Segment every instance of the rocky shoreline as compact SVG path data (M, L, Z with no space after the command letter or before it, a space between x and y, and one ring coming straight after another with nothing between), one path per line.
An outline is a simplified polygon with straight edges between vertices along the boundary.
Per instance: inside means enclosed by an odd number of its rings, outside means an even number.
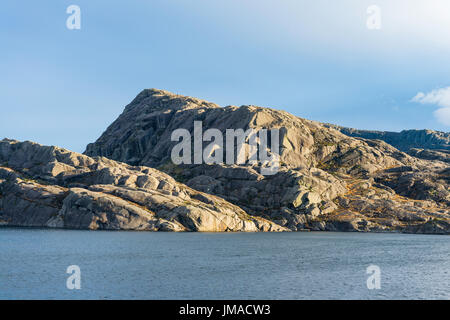
M3 139L0 143L0 161L4 164L0 168L0 219L4 225L15 226L45 227L85 229L169 231L284 231L284 228L262 218L249 216L240 208L212 195L204 194L175 181L171 176L152 168L131 166L104 158L93 158L56 147L49 147L30 142L21 142Z
M126 108L116 121L112 123L96 142L88 145L84 155L57 147L6 139L0 141L0 225L5 226L109 230L232 232L330 231L395 232L434 234L450 234L450 168L446 146L436 150L416 149L403 152L381 140L349 136L328 125L295 117L287 112L253 106L235 106L221 107L209 102L156 89L148 89L141 92ZM265 176L260 173L260 164L229 165L225 164L173 164L170 159L170 151L174 144L170 137L174 129L183 128L193 133L193 121L202 121L205 129L216 128L224 133L227 129L276 129L280 130L280 168L276 174Z

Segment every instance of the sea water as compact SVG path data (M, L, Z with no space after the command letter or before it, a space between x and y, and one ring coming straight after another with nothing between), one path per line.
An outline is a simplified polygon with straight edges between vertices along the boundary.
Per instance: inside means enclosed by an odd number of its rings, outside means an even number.
M186 233L60 230L15 228L0 228L0 299L450 299L450 237L440 235L423 235L372 233L295 232L289 233ZM75 284L74 277L78 277L79 290Z

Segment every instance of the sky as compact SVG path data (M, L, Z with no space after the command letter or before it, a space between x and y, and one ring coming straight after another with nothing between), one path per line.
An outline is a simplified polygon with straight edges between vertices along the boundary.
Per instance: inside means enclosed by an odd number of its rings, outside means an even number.
M429 129L449 131L450 123L450 0L342 0L338 1L262 0L137 0L119 1L81 0L37 1L5 0L0 7L0 138L34 141L46 145L56 145L82 153L88 143L94 142L140 91L146 88L158 88L211 101L223 106L251 104L285 110L299 117L361 129L399 131L406 129ZM80 29L74 29L73 11L66 12L71 4L80 8Z

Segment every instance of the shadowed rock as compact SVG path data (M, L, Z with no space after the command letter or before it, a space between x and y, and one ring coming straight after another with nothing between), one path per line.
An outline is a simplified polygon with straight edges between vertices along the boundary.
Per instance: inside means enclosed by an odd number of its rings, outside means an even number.
M330 124L325 126L336 129L349 136L370 139L382 140L398 149L407 153L411 148L432 149L440 149L450 151L450 133L431 130L404 130L400 132L379 131L359 130L351 128L347 128Z

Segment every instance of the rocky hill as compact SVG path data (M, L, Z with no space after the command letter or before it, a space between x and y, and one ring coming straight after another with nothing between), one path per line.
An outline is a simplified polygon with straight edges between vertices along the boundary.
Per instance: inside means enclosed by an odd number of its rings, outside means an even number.
M93 158L56 147L44 146L30 142L22 142L5 139L0 142L0 224L10 226L48 227L63 228L121 230L180 231L286 231L283 227L259 217L252 217L236 206L220 198L194 190L176 181L166 174L155 169L141 166L137 167L100 157Z
M128 105L118 119L112 123L96 142L88 145L85 154L91 156L100 156L137 166L147 166L163 171L197 191L216 196L236 206L252 217L261 217L289 230L389 231L431 233L450 233L450 168L446 160L435 158L420 159L398 150L384 141L351 137L327 125L299 118L286 112L254 106L235 106L221 107L213 103L194 98L177 95L162 90L148 89L143 91ZM177 142L171 141L171 135L174 130L182 128L194 136L194 121L202 121L203 131L215 128L226 134L227 129L280 129L280 168L275 175L261 175L261 162L240 165L219 163L213 164L189 164L175 165L171 160L171 150Z

